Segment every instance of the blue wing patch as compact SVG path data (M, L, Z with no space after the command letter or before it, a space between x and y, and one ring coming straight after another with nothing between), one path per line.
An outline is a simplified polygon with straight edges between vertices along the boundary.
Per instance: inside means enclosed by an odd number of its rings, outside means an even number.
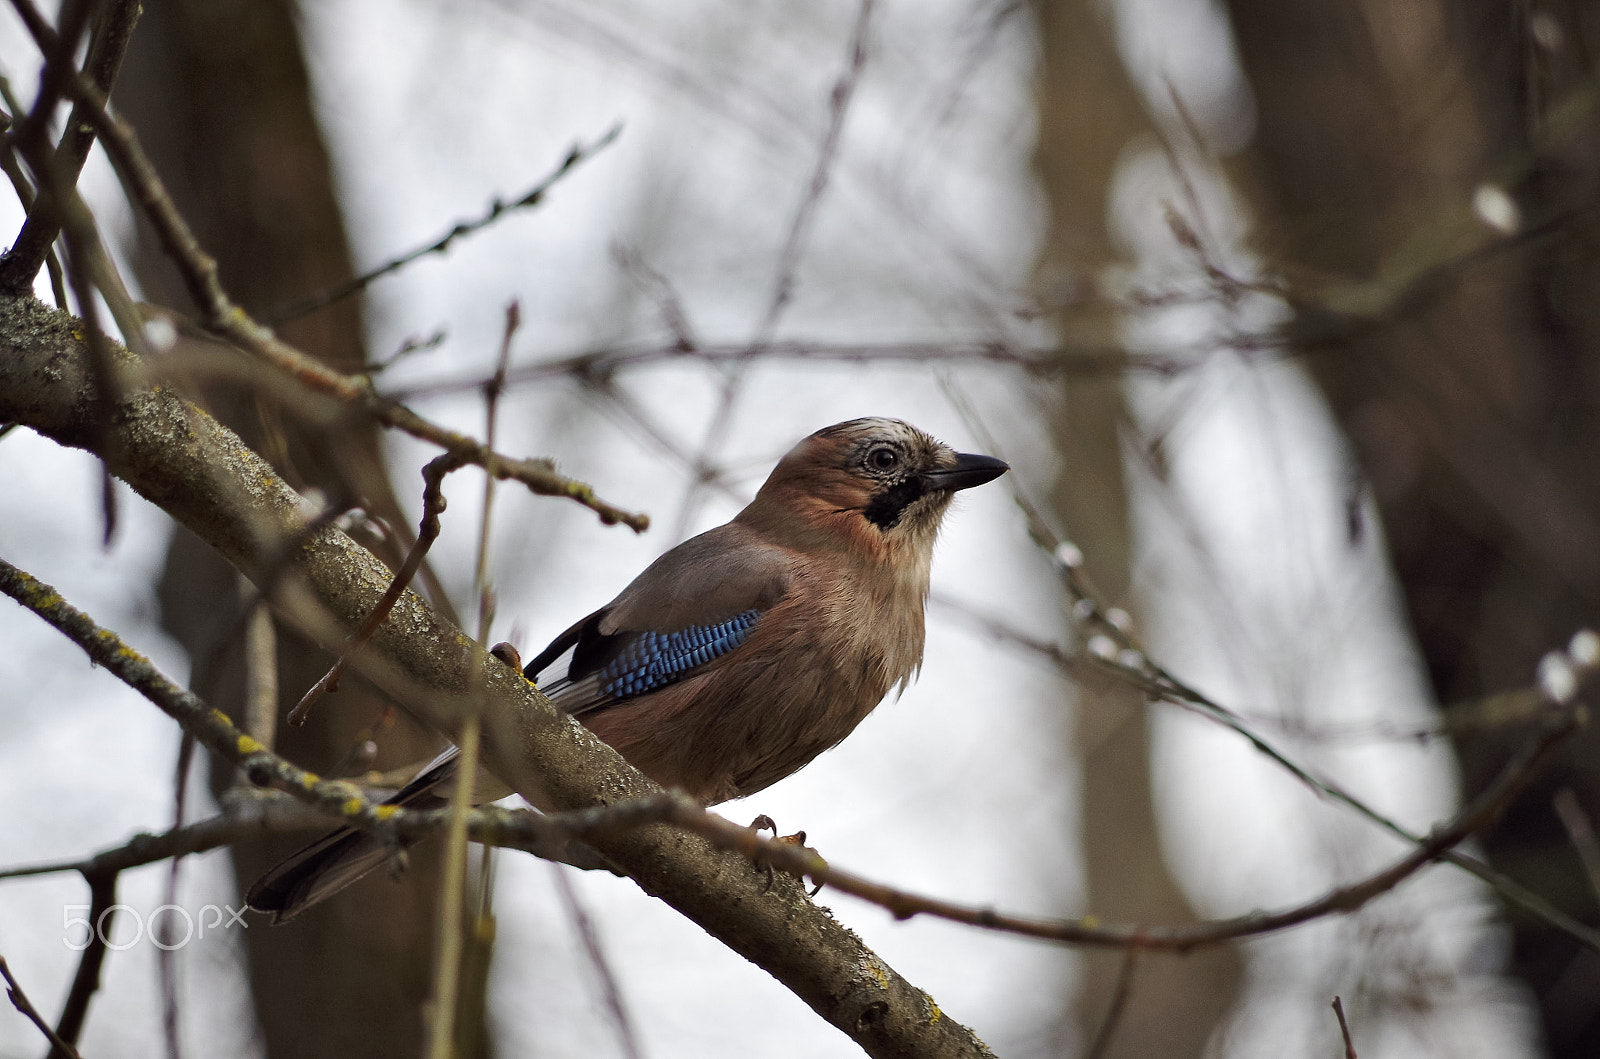
M599 689L607 698L626 699L675 683L693 670L735 649L743 643L762 614L762 610L751 608L719 624L694 626L670 633L642 632L633 636L619 654L600 668L596 674Z

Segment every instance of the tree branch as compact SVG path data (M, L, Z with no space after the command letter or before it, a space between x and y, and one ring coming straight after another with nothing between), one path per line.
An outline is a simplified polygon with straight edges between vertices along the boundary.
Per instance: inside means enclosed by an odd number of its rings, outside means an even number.
M606 525L621 523L640 533L649 526L648 516L617 508L598 497L590 486L556 473L550 460L512 459L459 432L430 421L398 401L379 396L365 376L346 376L286 343L233 302L219 283L217 262L202 247L170 197L131 126L107 112L104 93L69 65L64 71L51 64L69 96L82 106L86 120L93 125L136 207L144 211L203 317L201 325L309 390L328 395L379 422L436 445L496 477L520 481L536 494L568 497L593 510ZM53 31L38 18L30 0L12 0L21 13L34 12L34 19L25 19L41 51L53 56L60 45ZM131 342L137 342L140 328L120 321ZM85 299L86 311L92 308L92 299Z
M642 887L769 972L872 1056L987 1056L988 1049L806 897L800 883L782 876L771 882L745 860L666 824L596 835L589 843ZM486 757L492 769L537 806L557 810L599 807L657 792L658 788L570 718L558 714L534 687L507 667L488 662L481 649L409 591L355 662L360 670L414 714L453 734L469 710L474 671L481 673ZM109 431L115 447L104 455L116 476L185 525L260 585L277 541L292 539L306 528L298 495L232 433L171 392L135 385L119 395ZM0 299L0 418L14 419L63 444L87 448L97 438L86 349L72 318L25 298ZM291 592L274 593L273 600L308 635L332 649L376 604L393 577L385 565L333 528L308 533L294 555L293 576L310 605L297 604ZM136 360L119 348L118 358L137 368Z

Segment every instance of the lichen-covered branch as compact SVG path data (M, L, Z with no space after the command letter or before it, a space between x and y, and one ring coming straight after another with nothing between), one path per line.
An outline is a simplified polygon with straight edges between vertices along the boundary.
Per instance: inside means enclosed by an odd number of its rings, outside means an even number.
M118 395L109 431L114 446L102 454L116 475L188 528L262 586L284 541L297 541L290 570L269 597L305 633L334 650L373 608L393 578L388 568L333 527L309 528L299 496L230 431L170 391L140 383L138 362L119 348L118 359L134 381ZM873 1056L944 1057L988 1055L985 1046L809 899L799 883L781 874L773 881L746 860L667 824L596 834L589 843L640 885L771 974ZM547 809L590 809L657 793L658 788L575 722L558 714L535 688L508 667L489 662L480 648L408 590L356 660L357 667L411 712L452 734L468 711L468 691L482 692L486 758L490 767L532 802ZM62 444L89 449L99 434L84 336L77 321L27 298L0 299L0 419L15 420Z

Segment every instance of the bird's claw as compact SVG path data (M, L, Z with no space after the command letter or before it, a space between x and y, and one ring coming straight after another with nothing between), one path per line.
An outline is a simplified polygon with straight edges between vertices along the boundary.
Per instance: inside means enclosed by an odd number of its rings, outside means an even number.
M774 820L765 814L760 814L748 826L751 831L771 830L774 842L806 850L806 832L802 830L786 836L779 835L777 826ZM759 865L766 876L766 890L770 891L775 877L773 867L770 862ZM823 886L819 883L807 895L815 896Z
M490 649L489 653L519 673L523 673L523 665L520 654L515 646L508 642L501 642L496 644ZM530 684L534 682L523 674Z

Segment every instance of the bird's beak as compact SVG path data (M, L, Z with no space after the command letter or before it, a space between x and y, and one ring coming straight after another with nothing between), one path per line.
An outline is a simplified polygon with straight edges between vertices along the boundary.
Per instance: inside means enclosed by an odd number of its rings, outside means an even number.
M954 466L925 473L923 477L929 489L955 491L981 485L991 481L1008 471L1010 466L1005 462L991 456L958 453Z

